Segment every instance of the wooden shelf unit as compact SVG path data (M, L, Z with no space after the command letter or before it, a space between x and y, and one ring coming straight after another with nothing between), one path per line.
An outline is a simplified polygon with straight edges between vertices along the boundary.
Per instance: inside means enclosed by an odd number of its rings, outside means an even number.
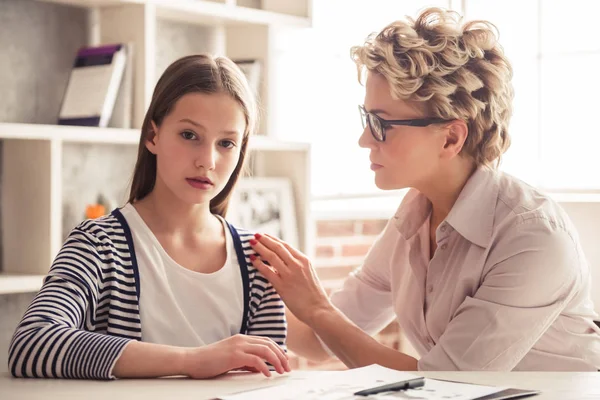
M200 27L206 34L204 51L236 59L256 59L261 63L262 75L258 93L263 113L258 135L250 139L250 173L258 177L282 177L290 179L293 187L300 249L311 256L313 247L311 242L313 226L310 215L310 146L304 143L281 140L280 127L276 120L279 101L274 78L279 50L276 38L280 30L311 27L311 0L229 0L217 1L195 0L36 0L40 3L53 3L59 6L85 8L88 19L86 44L131 43L134 49L133 70L133 129L98 128L0 122L0 140L2 144L2 230L3 234L2 269L0 276L0 294L37 290L63 242L63 164L66 156L65 149L74 144L93 146L138 146L140 128L156 82L162 71L157 71L158 44L160 23L182 24Z

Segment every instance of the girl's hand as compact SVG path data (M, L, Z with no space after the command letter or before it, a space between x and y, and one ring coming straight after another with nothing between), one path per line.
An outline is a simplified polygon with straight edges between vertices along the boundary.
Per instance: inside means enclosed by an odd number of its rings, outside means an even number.
M211 378L233 370L243 370L261 373L268 377L272 376L267 363L271 364L280 375L290 371L288 358L284 351L271 339L263 337L239 334L204 347L187 349L184 359L184 374L192 378Z
M300 320L310 325L310 319L316 313L322 310L327 310L333 307L330 302L318 279L309 259L302 253L286 243L269 235L256 234L254 239L249 242L260 257L250 256L253 264L271 283L292 313Z

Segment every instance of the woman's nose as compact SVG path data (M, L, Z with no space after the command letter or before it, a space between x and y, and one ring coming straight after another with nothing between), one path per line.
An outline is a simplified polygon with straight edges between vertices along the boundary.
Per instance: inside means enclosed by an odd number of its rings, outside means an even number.
M358 145L362 148L374 148L377 144L377 143L373 137L369 127L367 127L369 126L365 127L360 137L359 136Z

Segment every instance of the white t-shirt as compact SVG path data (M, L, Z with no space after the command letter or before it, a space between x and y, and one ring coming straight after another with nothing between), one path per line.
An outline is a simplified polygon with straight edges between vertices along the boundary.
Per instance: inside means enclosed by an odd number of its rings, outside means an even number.
M218 271L208 274L200 273L189 270L176 263L167 253L133 206L129 203L120 210L131 229L140 277L140 297L139 302L142 331L142 340L145 342L186 347L197 347L213 343L239 333L242 325L244 306L244 297L243 282L232 236L224 220L220 218L225 232L227 257L224 266Z

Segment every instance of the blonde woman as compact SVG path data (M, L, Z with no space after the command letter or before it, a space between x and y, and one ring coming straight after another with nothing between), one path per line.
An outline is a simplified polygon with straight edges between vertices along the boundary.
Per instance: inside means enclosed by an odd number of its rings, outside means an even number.
M350 368L375 363L402 370L597 370L600 366L600 331L592 322L596 316L590 296L590 273L574 227L563 210L544 194L495 168L511 142L508 130L513 94L510 65L501 48L492 25L482 20L462 24L458 14L434 8L423 11L416 20L394 22L351 51L360 72L366 73L366 96L360 109L364 130L358 144L369 150L377 187L384 189L412 188L361 265L346 281L342 289L327 299L307 257L277 239L260 235L251 243L260 257L252 257L254 264L272 283L294 315L290 315L289 348L315 360L333 353ZM419 360L381 345L370 337L395 319L419 354Z

